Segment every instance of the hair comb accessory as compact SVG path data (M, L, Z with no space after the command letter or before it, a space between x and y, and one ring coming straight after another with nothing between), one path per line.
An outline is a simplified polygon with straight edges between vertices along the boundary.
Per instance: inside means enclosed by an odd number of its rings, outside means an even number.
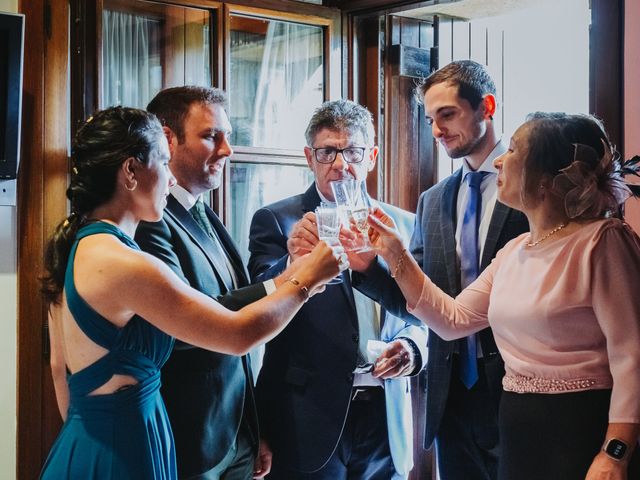
M89 116L86 121L85 123L87 124L91 122L91 120L92 122L94 117L93 116Z
M624 181L622 170L618 161L614 156L614 151L603 141L604 153L600 158L596 150L590 146L582 144L574 144L574 153L573 162L566 168L560 170L560 174L555 177L553 183L553 191L564 198L565 212L570 219L583 218L583 219L596 218L612 214L617 212L621 204L632 195L632 191Z
M640 178L640 155L635 155L635 156L621 163L620 171L622 176L632 175ZM640 197L640 184L627 184L633 196Z

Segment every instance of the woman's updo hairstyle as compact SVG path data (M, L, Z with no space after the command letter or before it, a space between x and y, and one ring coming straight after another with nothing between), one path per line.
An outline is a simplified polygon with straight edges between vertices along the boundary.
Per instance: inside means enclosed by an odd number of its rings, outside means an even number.
M563 199L566 214L569 219L583 220L603 217L617 213L618 206L628 195L628 190L619 172L616 152L607 135L601 122L593 116L582 114L550 113L536 112L528 115L526 124L529 128L527 152L523 170L523 202L535 194L545 177L552 181L551 192Z
M72 165L70 181L66 194L70 202L71 212L70 216L58 225L54 233L49 239L45 252L45 266L46 272L42 279L42 293L48 302L58 303L64 284L64 276L70 250L78 230L87 220L92 211L112 198L116 190L116 181L118 172L123 162L129 158L134 158L143 164L147 164L150 156L158 147L163 130L155 115L139 109L116 106L98 112L88 119L75 136L72 147Z

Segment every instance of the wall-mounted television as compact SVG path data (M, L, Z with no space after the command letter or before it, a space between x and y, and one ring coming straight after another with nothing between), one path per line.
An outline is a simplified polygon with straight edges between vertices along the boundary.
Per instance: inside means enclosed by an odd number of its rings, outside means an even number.
M24 15L0 12L0 180L15 179L18 168L20 152L20 141L21 119L23 60L24 44Z

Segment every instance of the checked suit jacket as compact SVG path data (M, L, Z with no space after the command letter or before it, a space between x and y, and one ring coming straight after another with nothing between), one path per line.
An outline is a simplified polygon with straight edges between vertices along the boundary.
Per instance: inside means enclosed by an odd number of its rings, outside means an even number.
M451 175L423 193L419 199L414 230L410 245L410 252L430 279L447 294L454 297L461 291L460 269L456 251L456 241L455 237L457 197L463 169L459 169ZM425 430L425 448L430 447L438 431L447 402L452 370L453 354L458 350L459 340L445 341L429 329L428 346L426 425ZM522 213L497 202L492 215L480 264L481 272L489 265L496 254L508 241L529 230L528 221ZM354 284L394 314L409 321L411 316L406 310L406 303L398 286L389 276L387 267L379 261L363 275L354 275ZM497 350L491 329L487 328L478 333L485 359L485 371L490 390L500 395L504 373L504 364Z
M247 420L255 452L257 450L259 439L257 416L253 394L253 381L247 358L212 352L177 341L173 351L162 371L162 394L173 430L176 447L178 473L181 478L200 474L211 469L221 461L233 446L243 415ZM227 308L236 310L267 295L263 284L249 285L247 273L234 243L215 213L207 206L206 211L208 219L219 238L237 278L238 290L225 283L220 273L222 268L227 268L223 259L218 256L211 240L190 214L173 196L169 195L162 221L154 223L141 222L134 238L141 248L162 260L187 284L218 301Z

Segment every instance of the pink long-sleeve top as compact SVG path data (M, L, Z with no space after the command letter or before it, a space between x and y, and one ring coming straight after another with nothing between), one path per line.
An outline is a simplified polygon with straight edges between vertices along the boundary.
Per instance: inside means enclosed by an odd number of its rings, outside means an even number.
M481 276L453 300L425 277L421 296L415 306L408 305L409 311L422 320L441 337L448 340L462 337L478 331L490 325L505 363L504 390L518 392L559 393L569 391L612 388L609 422L640 423L640 239L627 225L616 219L606 219L592 222L562 238L552 238L533 247L526 247L530 234L523 234L507 244Z

